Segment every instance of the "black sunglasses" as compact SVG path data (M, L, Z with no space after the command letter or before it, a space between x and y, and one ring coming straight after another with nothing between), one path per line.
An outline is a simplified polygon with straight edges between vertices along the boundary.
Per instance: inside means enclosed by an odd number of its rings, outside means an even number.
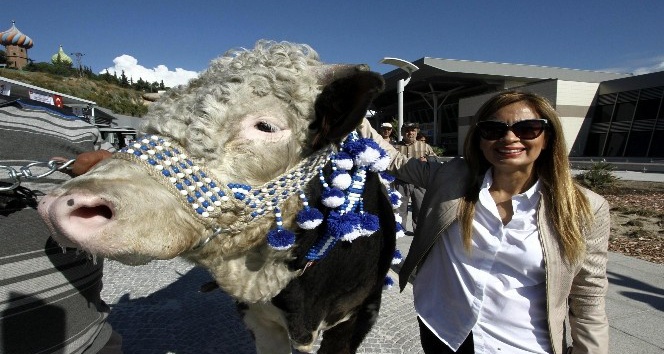
M498 140L505 136L510 129L519 139L526 140L531 140L539 137L548 125L548 121L545 119L529 119L517 122L510 125L501 121L491 120L478 122L476 125L482 138L488 140Z

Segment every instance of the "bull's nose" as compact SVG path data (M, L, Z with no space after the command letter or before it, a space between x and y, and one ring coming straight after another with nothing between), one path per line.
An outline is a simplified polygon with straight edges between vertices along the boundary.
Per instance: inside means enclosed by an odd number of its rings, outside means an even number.
M79 220L80 222L96 224L94 223L104 223L108 220L112 219L113 215L112 209L107 205L103 204L88 206L83 205L77 206L75 201L72 197L66 201L67 206L71 207L75 207L70 214L70 219Z
M114 209L113 204L97 196L81 193L74 193L58 197L46 196L39 205L39 209L40 213L53 232L57 240L61 243L72 246L77 246L84 245L88 239L102 231L113 220L114 214Z

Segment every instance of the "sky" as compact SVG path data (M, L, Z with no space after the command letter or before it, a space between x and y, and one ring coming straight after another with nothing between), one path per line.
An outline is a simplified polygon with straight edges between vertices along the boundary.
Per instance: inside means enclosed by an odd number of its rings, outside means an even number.
M30 1L6 0L0 13L0 32L9 29L14 20L18 29L35 41L27 56L36 62L48 62L61 44L66 54L81 53L81 64L98 73L123 71L134 80L163 81L168 86L184 84L206 68L211 60L234 48L252 48L258 39L305 43L314 48L325 63L364 63L380 73L392 71L395 67L378 63L382 57L395 57L411 61L426 57L532 65L587 70L640 74L664 70L664 0L625 1L621 0L512 0L508 1L490 0L406 0L362 1L358 0L198 1L143 0L87 1Z

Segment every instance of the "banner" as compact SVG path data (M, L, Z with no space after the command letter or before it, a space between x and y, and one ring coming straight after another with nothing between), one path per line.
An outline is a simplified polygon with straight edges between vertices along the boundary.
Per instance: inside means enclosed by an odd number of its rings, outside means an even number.
M53 98L53 96L40 93L36 92L32 90L29 90L29 98L33 100L53 105L55 104Z
M6 82L0 81L0 95L4 95L9 96L11 91L11 84Z

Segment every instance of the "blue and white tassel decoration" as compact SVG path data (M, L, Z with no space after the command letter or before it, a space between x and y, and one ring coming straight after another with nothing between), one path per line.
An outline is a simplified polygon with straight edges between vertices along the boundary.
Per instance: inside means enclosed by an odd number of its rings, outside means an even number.
M394 283L393 279L389 276L386 276L384 280L383 289L384 290L388 290L392 288L394 284Z
M269 232L268 231L267 239L268 243L273 249L280 250L286 250L290 248L294 245L295 241L295 237L294 233L290 231L283 228L283 222L281 213L279 208L274 209L277 227Z
M344 141L337 152L330 155L332 173L326 178L322 166L318 166L318 175L322 188L321 203L331 210L325 216L319 210L309 205L304 191L300 191L300 197L303 202L303 208L296 217L297 224L301 229L312 230L325 223L325 232L310 249L305 256L308 261L315 261L324 258L338 241L352 242L360 237L373 235L380 227L379 217L365 211L362 196L365 186L367 172L378 172L380 181L386 189L393 209L397 209L401 201L399 193L393 190L391 185L395 178L384 171L389 165L389 155L374 140L361 138L355 133L351 133ZM277 227L268 233L268 242L271 247L278 250L286 250L294 245L295 237L293 233L283 228L280 211L275 208ZM404 236L400 215L395 214L397 238ZM401 260L401 253L396 249L393 256L392 264L398 264ZM386 276L385 287L390 288L394 282ZM237 189L236 193L243 193L242 189Z

